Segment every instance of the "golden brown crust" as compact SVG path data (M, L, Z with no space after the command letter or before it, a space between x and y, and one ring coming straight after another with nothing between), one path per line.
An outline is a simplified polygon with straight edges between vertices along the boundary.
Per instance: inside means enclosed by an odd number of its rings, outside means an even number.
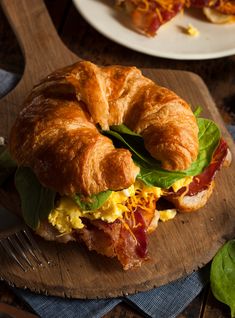
M111 140L100 134L92 122L88 120L88 115L82 109L79 102L49 99L41 95L35 98L22 112L14 126L11 135L11 152L20 165L31 167L36 174L41 183L50 188L54 189L61 194L70 195L76 193L82 193L88 195L110 189L113 190L119 190L129 186L133 183L139 170L134 164L129 151L124 149L115 149ZM108 169L106 169L108 161Z
M146 148L153 157L161 161L164 169L169 170L184 170L188 168L192 162L197 158L198 150L198 128L195 117L188 104L171 91L163 87L158 86L152 82L151 84L144 88L144 92L139 99L139 101L135 101L134 107L130 109L129 114L127 113L126 124L135 131L143 136Z
M188 168L192 162L196 159L198 151L198 130L195 118L188 104L168 89L160 87L142 75L140 71L134 67L113 66L105 67L99 67L89 62L84 61L54 72L33 89L13 127L10 138L10 149L11 153L18 164L31 167L36 174L42 184L55 190L61 194L70 195L76 193L91 195L108 189L115 190L126 188L133 183L139 170L133 162L129 151L124 149L115 149L111 141L100 133L96 126L106 129L111 125L124 123L133 130L143 135L146 147L153 157L162 161L163 168L170 170L182 170Z

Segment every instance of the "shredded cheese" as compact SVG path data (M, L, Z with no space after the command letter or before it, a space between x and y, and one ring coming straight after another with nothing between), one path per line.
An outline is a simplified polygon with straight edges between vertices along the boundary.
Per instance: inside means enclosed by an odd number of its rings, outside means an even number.
M149 11L151 7L149 6L152 4L156 4L161 8L168 11L172 11L174 7L175 3L175 1L173 0L132 0L132 3L134 3L139 11ZM212 0L205 6L212 7L222 7L224 6L233 8L234 6L235 5L225 0ZM186 7L190 7L191 5L191 1L189 0L179 0L178 3L180 3L184 5Z
M162 14L162 10L170 12L173 12L175 5L175 1L173 0L134 0L132 1L136 7L136 10L144 12L152 11L154 9L158 17L160 22L164 21L163 20ZM186 4L186 6L189 6L189 0L182 0L177 2L179 2L179 4ZM153 5L157 5L156 6L155 9Z
M145 224L150 227L146 230L150 231L155 228L159 217L159 213L156 209L156 203L159 198L164 195L166 190L156 187L149 186L138 180L137 180L134 185L125 190L114 192L112 194L106 202L100 208L95 211L82 211L73 199L68 197L61 197L54 209L53 209L49 215L48 220L62 235L70 233L74 230L82 229L84 227L83 218L86 218L91 220L95 220L99 219L108 223L113 223L116 219L123 223L125 227L131 234L134 238L134 229L143 226L142 221L137 218L136 214L139 208L145 215L144 220ZM180 195L181 199L188 191L189 185L193 177L186 177L172 185L173 191L177 191L180 188L185 187L185 191ZM174 217L174 213L168 210L162 213L162 219L166 220Z
M139 11L145 11L143 12L149 11L149 2L146 0L142 0L139 5L138 8Z
M138 207L139 208L151 214L149 215L152 215L152 211L155 211L157 198L158 199L162 194L162 192L160 188L154 187L149 187L145 185L144 185L140 182L136 182L135 187L135 194L134 196L130 196L126 202L125 203L126 208L127 206L127 210L123 212L123 217L119 219L127 230L135 240L136 244L138 243L136 237L133 232L132 230L142 226L140 222L136 223L135 213Z

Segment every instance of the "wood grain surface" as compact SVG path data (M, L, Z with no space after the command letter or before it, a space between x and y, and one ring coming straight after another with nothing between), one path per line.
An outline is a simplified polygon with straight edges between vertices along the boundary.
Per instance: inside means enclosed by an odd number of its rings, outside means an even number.
M217 182L220 186L215 189L213 196L207 206L196 213L179 215L172 221L159 225L156 232L150 236L149 245L149 250L151 258L142 268L134 271L124 272L117 262L87 251L73 243L62 245L38 240L39 245L53 262L53 266L35 271L23 273L8 259L1 257L0 262L0 275L3 279L20 287L26 286L32 290L61 296L87 298L110 297L152 288L166 283L189 273L204 265L211 259L222 244L234 235L235 213L232 191L235 179L234 162L232 167L219 173ZM20 9L16 19L17 0L11 2L12 6L6 6L6 0L1 1L18 36L25 55L26 65L23 78L15 90L0 103L0 115L4 124L0 129L0 133L6 137L23 100L33 85L40 79L54 69L74 61L76 59L73 54L68 52L58 39L41 1L21 1L24 10ZM194 107L201 104L204 111L203 115L212 118L220 125L223 135L228 142L234 155L234 147L215 106L205 85L197 75L185 72L165 70L154 70L148 69L143 72L158 83L174 90ZM37 40L33 41L37 29ZM51 38L50 32L54 32Z
M25 0L21 1L13 0L9 1L5 0L1 0L0 2L4 11L19 42L21 48L24 55L25 63L24 71L21 80L13 91L0 101L0 118L4 118L5 114L8 114L6 121L2 121L0 127L0 135L6 137L8 134L16 115L19 111L23 101L33 86L55 69L71 64L79 60L77 56L67 49L58 36L56 31L47 12L44 2L41 0Z
M34 291L60 296L84 298L111 297L150 289L167 283L192 272L210 261L222 244L234 235L235 213L235 206L232 191L235 179L235 162L231 167L220 172L217 178L218 185L215 189L212 197L204 208L197 212L188 214L178 214L174 220L164 223L160 223L156 231L149 237L149 252L151 259L143 265L140 269L126 272L122 270L119 264L115 261L88 251L75 243L70 243L66 245L48 242L38 239L39 246L53 262L53 266L24 273L8 259L0 258L0 275L3 279L20 287L26 286ZM165 70L144 70L144 73L159 83L172 89L194 106L203 105L203 116L212 118L220 125L223 135L229 144L234 156L234 147L232 141L227 133L205 85L197 75L185 72ZM7 120L9 114L4 116Z

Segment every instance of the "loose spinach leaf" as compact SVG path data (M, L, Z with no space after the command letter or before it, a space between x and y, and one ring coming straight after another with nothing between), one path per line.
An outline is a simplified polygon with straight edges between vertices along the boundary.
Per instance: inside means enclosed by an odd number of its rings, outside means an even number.
M95 195L89 196L91 197L86 197L78 194L73 197L74 200L83 211L90 211L95 210L101 207L109 197L110 196L112 192L111 190L106 190L108 191L101 192Z
M199 153L196 161L192 163L189 169L182 171L176 171L172 172L162 169L160 162L156 160L145 150L143 138L139 135L131 132L128 128L123 125L117 126L112 126L110 131L102 132L111 137L116 147L121 147L128 148L132 153L134 162L140 167L140 171L138 178L148 185L164 188L168 188L175 182L186 176L194 176L200 173L208 166L211 161L212 156L220 140L220 131L214 122L207 119L197 118L197 121L199 129ZM115 131L111 130L115 129Z
M226 304L230 307L231 311L231 317L235 317L235 240L231 240L224 245L218 252L214 258L212 262L210 276L211 284L211 288L214 296L220 301Z
M12 159L8 150L5 146L1 146L0 149L0 186L4 183L9 176L13 174L17 167L17 166L16 162Z
M21 200L22 211L23 217L27 225L33 229L37 228L41 220L46 219L51 211L54 207L54 203L56 192L50 189L43 187L39 182L37 178L30 168L24 167L19 167L16 172L15 177L15 182L16 188L20 196Z

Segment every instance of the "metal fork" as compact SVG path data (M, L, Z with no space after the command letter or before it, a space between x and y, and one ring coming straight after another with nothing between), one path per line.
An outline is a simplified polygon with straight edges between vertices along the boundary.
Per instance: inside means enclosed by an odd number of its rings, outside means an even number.
M41 250L30 232L30 230L24 226L23 228L19 229L10 235L0 238L0 245L3 249L18 265L25 273L30 269L36 269L35 265L42 267L45 265L50 265L51 261L46 258L45 254Z

